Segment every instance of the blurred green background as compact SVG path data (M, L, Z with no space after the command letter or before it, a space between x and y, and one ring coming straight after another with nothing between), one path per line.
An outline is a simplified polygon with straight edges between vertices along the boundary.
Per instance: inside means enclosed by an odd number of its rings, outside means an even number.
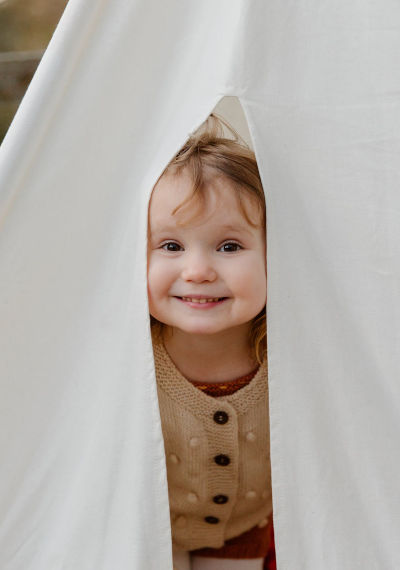
M0 141L3 139L21 100L30 82L38 64L67 3L67 0L0 0Z

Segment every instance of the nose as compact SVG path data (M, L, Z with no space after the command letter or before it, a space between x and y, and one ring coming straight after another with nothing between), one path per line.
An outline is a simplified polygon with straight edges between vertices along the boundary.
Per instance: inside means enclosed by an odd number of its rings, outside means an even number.
M215 280L217 276L217 273L210 257L200 252L192 252L191 254L187 254L185 257L184 263L181 275L183 280L199 283L206 282L211 282Z

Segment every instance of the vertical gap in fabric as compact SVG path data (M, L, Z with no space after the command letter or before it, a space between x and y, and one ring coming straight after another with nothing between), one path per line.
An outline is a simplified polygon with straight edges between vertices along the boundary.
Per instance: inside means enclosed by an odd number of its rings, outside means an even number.
M232 126L247 145L252 149L254 147L247 121L240 100L235 96L224 96L215 106L212 111L223 119ZM273 536L272 521L268 521L270 522L268 529L269 534L272 538L270 544L270 549L266 557L265 568L270 569L274 568L275 560L275 554ZM182 567L186 568L189 562L187 559L180 561L178 552L174 552L174 567ZM170 460L171 454L174 461L179 461L178 457L174 454L169 453L168 448L168 436L166 441L166 464ZM172 516L172 524L177 523L177 519ZM226 132L226 136L230 137L229 132ZM159 401L162 409L162 400ZM193 131L197 130L194 127ZM261 523L264 521L258 521Z

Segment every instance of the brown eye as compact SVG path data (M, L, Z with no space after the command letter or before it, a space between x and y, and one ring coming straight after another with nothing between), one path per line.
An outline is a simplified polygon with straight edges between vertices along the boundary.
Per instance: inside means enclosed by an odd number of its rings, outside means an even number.
M181 251L182 249L180 245L175 242L168 242L164 244L163 243L162 247L165 251L174 252Z
M219 251L231 253L229 252L236 252L242 249L242 245L241 247L238 243L232 242L226 242L226 243L222 245L219 249Z

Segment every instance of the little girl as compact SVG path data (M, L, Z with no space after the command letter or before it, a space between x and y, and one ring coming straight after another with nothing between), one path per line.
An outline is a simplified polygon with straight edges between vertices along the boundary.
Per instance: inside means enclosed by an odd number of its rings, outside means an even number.
M258 570L274 567L270 464L265 310L267 289L266 270L265 199L254 153L240 142L234 130L213 114L189 140L169 164L154 187L149 207L148 252L148 291L159 402L166 455L173 549L190 552L192 570ZM234 139L224 137L222 122L232 132Z

